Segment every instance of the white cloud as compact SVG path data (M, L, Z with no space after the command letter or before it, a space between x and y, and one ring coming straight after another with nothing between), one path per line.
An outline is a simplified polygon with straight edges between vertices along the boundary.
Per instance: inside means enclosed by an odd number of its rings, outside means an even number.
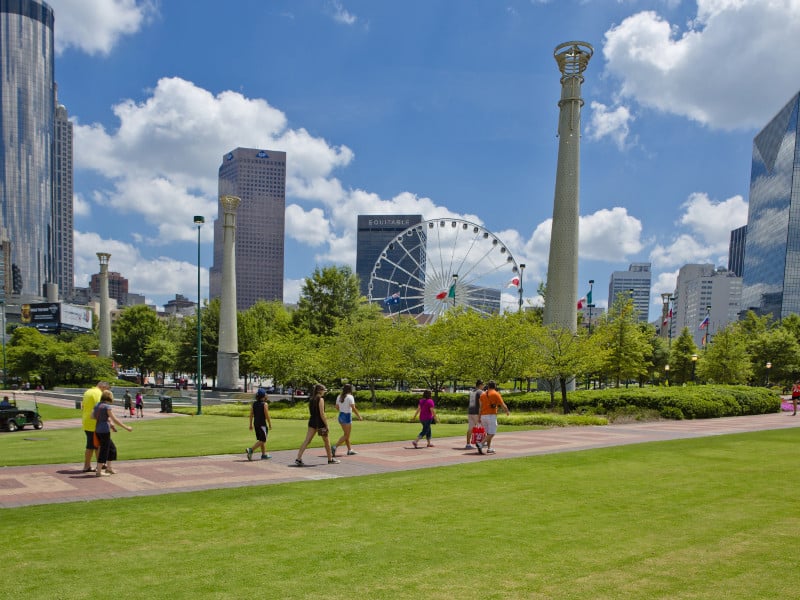
M337 0L330 0L329 5L334 21L341 24L348 25L354 25L357 21L357 17L345 9L341 2Z
M682 207L685 211L680 220L681 224L687 226L694 234L703 238L705 242L718 251L723 250L727 253L731 231L747 223L748 213L748 205L739 194L721 202L714 202L704 193L692 193Z
M603 53L607 62L606 71L621 81L620 96L657 110L686 117L715 128L728 129L757 127L771 118L783 102L797 92L797 82L800 78L800 62L780 58L800 55L800 0L697 0L697 16L682 30L652 10L634 14L606 32Z
M54 30L56 52L60 54L71 46L91 55L97 54L108 55L122 36L135 34L157 13L156 6L152 0L47 0L54 12L56 26Z
M77 217L84 217L89 216L91 212L90 208L90 204L79 194L73 194L73 215Z
M585 130L588 137L593 140L600 140L606 137L610 138L620 150L624 150L630 143L628 137L630 133L630 124L634 119L628 107L624 106L608 107L604 104L592 100L590 105L592 110L589 122Z

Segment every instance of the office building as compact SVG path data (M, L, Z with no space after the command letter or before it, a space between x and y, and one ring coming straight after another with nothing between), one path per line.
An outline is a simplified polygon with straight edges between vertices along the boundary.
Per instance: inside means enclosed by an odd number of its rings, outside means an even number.
M418 224L422 222L422 215L357 215L357 240L356 273L359 277L361 295L380 301L399 291L398 289L389 289L393 287L386 281L376 281L374 289L370 291L368 287L373 270L381 254L394 238L408 228ZM389 249L386 257L388 261L400 261L404 252L393 252L393 249ZM404 284L416 278L401 272L393 283ZM425 253L424 248L421 252L422 281L424 281L424 257Z
M716 268L711 264L687 264L680 268L672 301L672 318L670 322L670 337L674 339L683 331L684 327L688 329L699 349L711 343L715 334L730 323L737 321L742 291L742 278L725 268Z
M224 156L219 171L218 187L220 196L237 196L241 201L237 210L236 242L235 246L237 310L245 310L260 300L283 302L285 207L286 170L286 152L245 148L237 148ZM214 224L214 240L213 263L210 272L210 298L218 298L222 296L223 230L222 208Z
M129 283L127 279L117 272L108 272L108 278L109 298L115 300L117 305L121 307L128 305L128 289ZM100 285L101 277L99 273L97 274L92 274L90 280L90 289L93 298L100 298Z
M631 294L638 322L647 322L649 318L650 295L651 285L651 263L632 263L627 271L615 271L611 274L609 286L608 300L609 306L613 305L619 294Z
M10 245L12 293L24 300L41 298L45 292L45 284L53 281L54 268L53 259L54 233L52 180L55 107L53 11L47 4L34 0L13 0L0 2L0 123L0 208L2 220Z
M747 234L747 225L743 226L731 231L729 248L728 271L732 272L738 277L742 276L744 264L745 249Z
M751 171L748 221L743 273L741 311L752 310L760 315L771 314L774 319L781 319L790 314L800 314L800 188L797 184L797 171L800 166L800 150L798 146L798 111L800 104L800 94L796 94L754 138Z
M53 208L55 241L54 248L55 280L62 298L71 298L74 285L74 237L73 214L73 125L68 119L67 109L62 105L57 105L55 114L53 194L54 198Z
M168 315L179 315L184 316L196 314L196 302L193 301L180 294L176 294L175 298L166 302L164 306L164 312Z

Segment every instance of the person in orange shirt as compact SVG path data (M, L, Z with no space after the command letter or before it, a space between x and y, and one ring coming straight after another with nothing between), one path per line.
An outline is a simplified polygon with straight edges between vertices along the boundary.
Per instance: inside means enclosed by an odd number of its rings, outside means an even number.
M480 397L480 415L481 423L486 431L486 448L487 454L494 454L495 450L491 446L493 438L496 434L497 430L497 416L498 408L502 406L507 416L511 413L496 388L495 381L488 381L486 390ZM479 454L483 454L481 445L478 445Z

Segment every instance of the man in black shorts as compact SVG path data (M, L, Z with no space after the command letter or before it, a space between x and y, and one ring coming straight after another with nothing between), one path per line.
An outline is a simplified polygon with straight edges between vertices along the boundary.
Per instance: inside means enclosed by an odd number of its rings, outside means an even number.
M257 441L252 447L246 448L247 457L251 462L255 448L261 448L261 459L264 460L271 458L266 449L266 444L268 432L272 427L267 404L267 395L265 389L260 387L257 391L255 400L252 404L249 419L249 427L251 431L255 429Z

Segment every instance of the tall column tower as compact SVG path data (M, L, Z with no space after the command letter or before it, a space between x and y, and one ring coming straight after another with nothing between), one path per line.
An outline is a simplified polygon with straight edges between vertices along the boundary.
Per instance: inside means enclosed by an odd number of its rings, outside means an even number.
M100 277L99 340L100 347L99 352L99 357L112 357L111 327L111 318L109 306L109 295L108 266L111 254L99 252L97 254L100 266Z
M580 136L580 113L584 103L581 97L581 86L584 80L583 74L593 53L593 48L589 43L572 41L560 44L553 52L561 74L562 91L559 103L560 112L558 129L559 143L551 238L550 245L543 321L545 325L554 325L577 332L579 205Z
M233 196L221 196L220 200L223 210L223 261L221 277L221 298L219 322L219 335L217 359L217 388L223 390L234 390L238 389L239 373L238 334L237 329L236 266L235 250L237 210L241 201L239 197Z

